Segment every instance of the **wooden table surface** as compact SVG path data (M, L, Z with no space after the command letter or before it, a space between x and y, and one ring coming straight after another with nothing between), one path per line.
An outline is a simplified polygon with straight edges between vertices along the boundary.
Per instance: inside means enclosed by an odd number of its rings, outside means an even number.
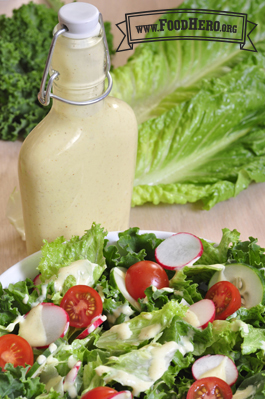
M136 207L131 210L130 226L136 226L146 230L181 231L187 231L218 242L221 237L223 228L237 229L241 234L241 240L246 239L250 236L257 237L261 246L265 247L265 230L264 225L265 203L265 183L253 184L247 189L236 197L218 204L209 211L202 210L198 204L176 205L147 205ZM8 268L26 256L25 242L22 241L19 235L6 217L6 208L8 199L15 186L18 187L17 164L18 156L21 145L21 141L11 142L0 141L0 274ZM122 37L115 24L124 20L124 13L176 7L182 1L172 0L90 0L102 12L104 19L112 22L115 49L117 47ZM23 3L27 3L27 0L1 0L0 5L0 13L4 13L10 16L13 8L17 8ZM113 62L115 66L123 65L132 52L126 51L115 55ZM40 0L36 2L44 3L44 0Z

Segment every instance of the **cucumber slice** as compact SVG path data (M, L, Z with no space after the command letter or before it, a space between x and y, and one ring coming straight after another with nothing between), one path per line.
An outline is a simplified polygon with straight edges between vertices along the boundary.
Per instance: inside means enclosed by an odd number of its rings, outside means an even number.
M262 278L258 274L258 270L255 269L248 265L240 264L230 264L232 265L227 265L223 271L215 273L210 280L208 288L209 288L219 281L228 281L235 285L238 289L240 293L242 300L242 306L249 308L253 307L257 305L263 301L264 291Z
M132 306L135 310L140 311L141 311L141 308L139 303L133 298L132 297L127 290L125 284L125 277L127 269L125 268L120 267L116 267L111 270L110 276L110 280L113 286L119 290L125 300L127 300Z
M54 343L50 344L48 348L39 356L37 358L35 362L28 372L26 377L34 378L40 374L47 363L51 358L53 356L63 347L61 346L67 343L63 340L64 339L58 338Z

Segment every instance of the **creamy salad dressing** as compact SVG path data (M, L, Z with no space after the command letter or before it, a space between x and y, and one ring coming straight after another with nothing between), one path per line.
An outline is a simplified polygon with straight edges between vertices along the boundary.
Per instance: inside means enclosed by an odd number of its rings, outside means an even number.
M51 388L52 388L63 395L64 391L63 386L63 376L62 378L59 374L58 376L54 377L49 380L45 386L47 392L50 392Z
M25 304L27 304L29 299L29 295L27 293L24 297L22 302Z
M69 368L72 369L76 364L78 360L79 359L77 359L72 355L68 358L68 362L67 363Z
M162 327L161 324L157 323L158 324L152 324L154 325L147 326L141 329L141 331L138 337L140 341L141 340L144 340L153 338L160 332Z
M180 338L180 342L177 343L177 348L184 357L186 353L191 352L194 350L194 347L190 340L190 338L186 336L181 336Z
M39 355L36 361L37 361L37 363L41 365L45 363L46 359L46 356L42 355Z
M74 398L77 397L77 393L78 394L75 382L76 372L75 368L72 368L68 374L67 377L64 382L64 387L63 385L64 392L66 392L69 394L70 398Z
M19 316L11 323L6 327L6 329L8 332L12 332L17 324L22 323L24 320L24 316L20 315L22 316Z
M38 347L43 346L43 342L46 342L47 337L46 335L46 331L43 324L42 319L42 315L43 307L40 303L39 306L34 307L28 314L26 318L22 318L24 319L20 321L19 335L27 340L32 347Z
M45 300L47 295L47 284L42 284L41 289L42 290L41 295L40 294L35 303L34 301L31 305L32 308L37 306Z
M213 368L209 370L208 370L200 375L200 378L212 377L216 377L221 379L225 381L227 380L226 377L226 371L227 357L223 357L225 358L220 362L220 364Z
M144 375L140 378L134 375L129 373L122 370L116 369L106 366L99 366L95 369L96 373L100 376L107 372L107 376L103 378L107 384L111 379L113 379L125 386L129 386L132 387L132 395L137 396L142 392L150 388L154 383L158 379L162 376L167 369L175 353L178 348L178 343L172 341L160 346L152 346L152 345L148 347L150 361L150 365L148 371L148 377L144 376Z
M253 395L255 395L256 391L256 388L253 386L251 385L246 388L247 389L242 390L238 390L233 396L233 399L246 399Z
M173 341L170 341L161 346L155 346L151 351L151 353L153 357L151 364L149 368L149 377L154 381L155 381L161 377L168 368L171 361L178 347L177 343Z
M189 309L188 309L185 315L184 320L193 326L193 327L197 328L201 325L201 321L200 323L199 319L196 314Z
M110 324L114 324L119 316L122 314L126 315L125 316L125 321L128 321L130 316L134 313L133 309L126 303L125 303L114 309L113 314L108 314L107 319L108 317L108 321Z
M141 314L144 319L151 320L153 316L151 315L153 314L146 312L148 313L143 313Z
M239 330L240 329L242 329L245 334L248 334L249 332L249 328L247 324L240 320L235 320L232 325L231 327L234 332L235 330L235 332Z
M94 282L93 274L95 269L98 265L91 262L87 259L82 259L84 260L79 260L72 262L69 266L65 266L59 269L58 276L54 280L54 287L56 292L62 292L63 284L66 278L71 275L76 279L76 285L84 285L93 286Z
M116 333L117 334L119 339L124 340L125 340L131 337L132 333L132 331L131 331L128 323L121 323L116 325L111 328L112 332Z
M49 349L51 353L55 352L57 349L57 345L55 343L51 343L49 346Z
M98 103L86 106L78 106L70 105L54 100L52 109L40 124L31 132L22 145L19 157L19 177L28 254L35 252L43 245L43 238L50 242L62 234L67 240L73 235L82 235L95 220L109 231L128 229L131 197L135 168L137 144L137 122L132 109L122 101L111 97L108 97ZM67 99L78 101L84 101L99 95L104 91L105 71L105 56L102 36L76 40L59 36L52 60L52 68L60 72L59 78L54 82L54 93Z

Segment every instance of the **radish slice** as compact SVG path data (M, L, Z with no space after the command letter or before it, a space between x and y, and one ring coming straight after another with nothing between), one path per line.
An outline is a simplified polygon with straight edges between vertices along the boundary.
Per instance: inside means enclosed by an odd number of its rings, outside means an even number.
M215 318L215 306L213 301L208 299L203 299L191 305L188 310L184 318L184 320L191 324L193 327L202 329L206 328L209 322L213 322Z
M24 318L19 324L19 335L28 341L29 344L33 347L39 347L41 348L46 347L52 343L60 337L63 337L66 333L69 327L69 317L65 310L58 306L51 303L41 303L33 308L26 314Z
M93 319L92 320L90 325L79 334L76 338L77 339L83 339L85 338L91 333L104 322L108 319L107 318L105 315L100 315L98 316L97 316Z
M69 371L64 380L63 385L64 392L68 392L71 397L76 397L77 395L77 391L75 385L76 380L78 373L79 370L82 364L82 362L80 361L78 361L73 368ZM72 393L76 394L73 396L70 394Z
M209 355L202 357L195 361L192 367L192 371L193 377L197 380L202 378L211 377L216 377L221 379L225 381L229 386L233 385L236 381L238 377L238 371L234 363L229 357L222 355Z
M33 280L34 285L38 285L42 284L41 280L40 279L41 274L38 274Z
M199 238L194 235L189 233L182 232L173 235L164 240L161 244L159 244L155 251L155 256L156 260L160 265L166 269L175 270L181 269L186 265L191 265L197 261L201 256L203 252L203 247L202 243Z
M112 396L108 398L110 399L133 399L132 393L129 391L121 391L116 393Z

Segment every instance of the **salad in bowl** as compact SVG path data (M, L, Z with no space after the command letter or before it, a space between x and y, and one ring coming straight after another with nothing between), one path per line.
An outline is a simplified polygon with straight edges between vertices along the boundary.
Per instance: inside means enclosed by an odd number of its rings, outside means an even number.
M122 232L108 233L99 225L93 224L82 237L76 236L66 243L63 236L50 243L45 241L41 252L30 256L0 276L0 397L4 399L55 399L59 398L98 399L182 399L217 398L230 399L265 398L265 312L264 281L265 259L264 251L251 236L248 241L240 242L240 234L235 230L224 229L221 241L217 244L185 232L177 233L142 231L135 227Z

